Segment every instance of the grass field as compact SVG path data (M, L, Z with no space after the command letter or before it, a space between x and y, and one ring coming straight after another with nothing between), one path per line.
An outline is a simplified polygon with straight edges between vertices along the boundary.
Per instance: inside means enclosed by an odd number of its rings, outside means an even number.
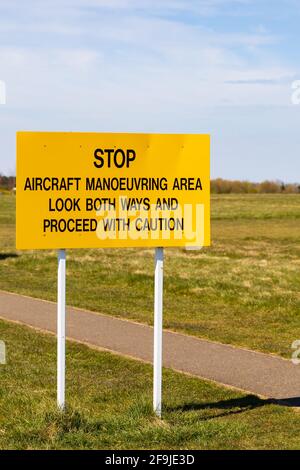
M141 363L116 356L109 353L94 351L85 346L67 343L67 397L68 407L64 415L56 410L56 342L54 337L36 332L28 328L0 321L0 337L7 344L7 364L0 367L0 449L198 449L295 449L300 447L299 424L299 414L293 409L279 406L258 398L227 389L204 381L167 370L164 371L164 383L163 396L164 408L162 422L152 414L152 367Z
M291 355L291 343L300 337L300 195L224 195L212 196L212 247L198 252L186 252L180 249L166 250L165 275L164 328L185 332L192 335L278 354L287 357ZM135 250L100 249L96 250L68 250L68 279L67 300L69 304L108 314L151 324L153 316L153 250L143 249ZM0 196L0 289L52 300L56 299L56 255L55 251L39 252L16 252L14 247L15 221L15 196Z

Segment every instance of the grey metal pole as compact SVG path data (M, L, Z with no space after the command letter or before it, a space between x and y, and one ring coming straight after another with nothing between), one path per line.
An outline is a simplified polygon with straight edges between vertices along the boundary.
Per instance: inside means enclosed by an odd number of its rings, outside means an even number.
M65 250L58 250L58 271L57 294L57 402L59 409L63 410L65 406L65 334L66 312L66 255Z
M155 248L155 271L154 304L154 350L153 373L153 407L155 414L159 417L161 417L162 400L162 338L163 316L163 263L164 253L163 248Z

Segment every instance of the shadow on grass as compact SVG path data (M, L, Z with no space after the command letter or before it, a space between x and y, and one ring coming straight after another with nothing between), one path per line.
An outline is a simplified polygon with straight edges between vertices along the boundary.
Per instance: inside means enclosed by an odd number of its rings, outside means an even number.
M300 397L292 397L290 398L274 399L271 401L275 404L282 406L293 407L297 408L300 407Z
M224 412L208 416L204 416L200 419L204 421L227 416L232 415L238 414L268 405L278 403L272 399L262 399L253 395L248 395L244 397L226 400L222 400L217 402L207 403L187 403L183 405L174 407L171 406L166 408L170 412L178 411L187 412L193 411L214 410L227 410Z
M8 258L15 258L19 256L18 254L10 252L6 253L0 253L0 261L4 260Z

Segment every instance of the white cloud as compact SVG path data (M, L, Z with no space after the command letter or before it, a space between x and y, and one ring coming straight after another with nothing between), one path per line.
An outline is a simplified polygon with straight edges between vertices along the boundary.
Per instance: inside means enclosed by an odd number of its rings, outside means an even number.
M164 0L62 0L21 2L14 0L0 0L0 13L10 11L9 15L0 16L0 32L5 40L0 48L0 79L5 80L9 91L9 103L5 107L8 113L4 124L2 106L0 120L6 135L0 140L11 139L15 129L111 130L178 131L198 130L208 125L205 119L208 109L227 108L232 115L232 108L267 106L288 106L290 102L290 83L297 75L297 64L289 64L276 50L282 38L262 25L237 32L209 28L204 21L182 21L183 14L206 16L223 12L235 14L235 8L249 3L245 0L208 0L202 1ZM226 120L226 110L222 114Z
M22 108L59 109L69 111L75 109L80 112L99 113L99 103L104 104L111 109L124 111L129 108L156 109L157 103L176 109L180 106L195 108L199 106L233 104L239 105L256 104L285 104L289 101L286 96L285 83L280 83L281 77L295 76L295 70L267 57L260 58L261 50L265 44L271 44L279 39L268 34L219 33L196 26L160 18L131 16L127 13L107 20L99 29L86 25L81 25L82 33L89 41L89 47L51 45L0 47L0 72L10 85L13 105ZM244 57L243 49L251 49L254 64L250 64ZM80 25L72 24L75 29Z

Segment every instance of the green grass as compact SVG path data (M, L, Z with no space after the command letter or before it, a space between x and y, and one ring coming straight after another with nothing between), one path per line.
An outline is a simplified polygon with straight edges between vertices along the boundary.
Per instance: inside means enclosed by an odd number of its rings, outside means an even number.
M164 370L163 404L163 421L158 420L152 413L152 366L116 356L106 352L99 352L74 343L67 343L67 409L64 415L56 410L56 342L54 337L34 331L26 327L0 321L0 339L5 341L7 348L7 365L0 365L0 449L284 449L295 449L300 447L299 424L299 414L293 409L279 406L267 401L168 370Z
M166 249L164 296L164 326L170 329L214 340L290 357L292 342L300 337L300 195L212 195L212 246L199 252L186 252L181 249ZM67 302L72 305L151 324L153 316L153 250L145 249L100 249L96 250L68 250L68 274ZM14 238L15 225L15 196L0 196L0 288L36 297L52 300L56 300L56 253L52 251L16 252Z

